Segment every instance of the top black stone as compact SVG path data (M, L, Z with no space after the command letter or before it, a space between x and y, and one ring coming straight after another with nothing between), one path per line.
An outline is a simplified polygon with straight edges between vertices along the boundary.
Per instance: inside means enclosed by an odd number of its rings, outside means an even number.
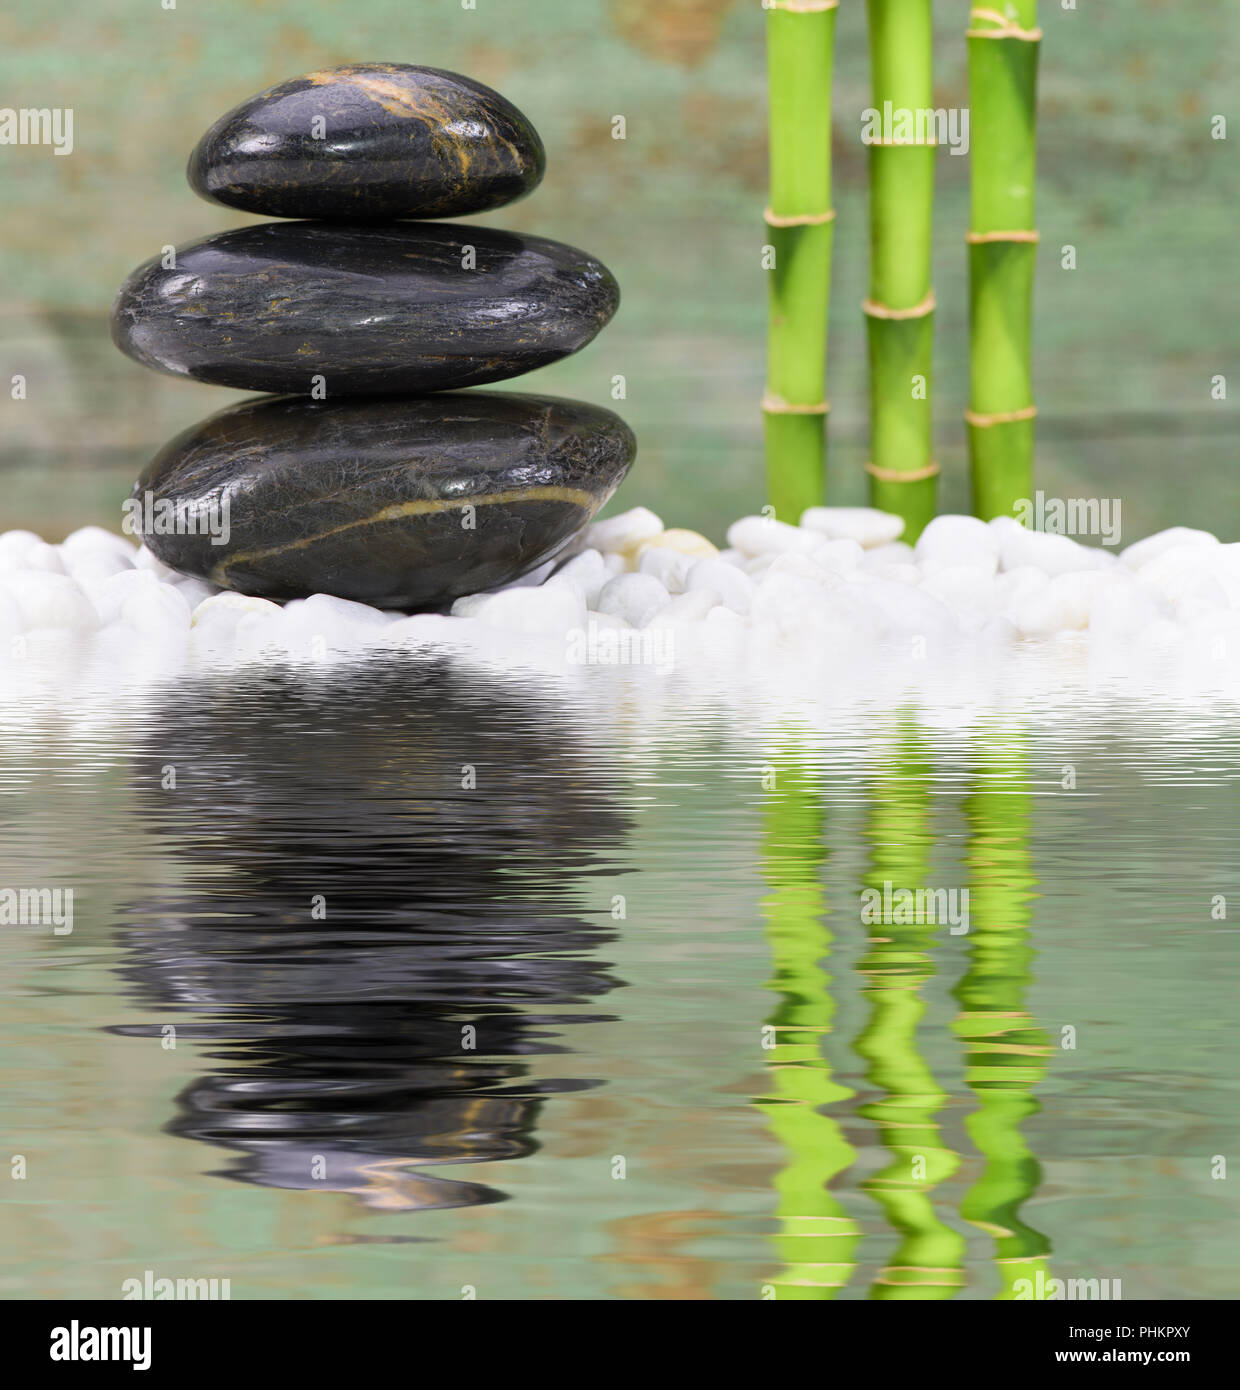
M190 158L187 173L192 188L207 199L248 212L277 217L359 220L454 217L498 208L531 192L543 178L546 156L537 130L515 106L487 86L448 71L402 64L374 63L327 68L271 87L227 113L205 133Z

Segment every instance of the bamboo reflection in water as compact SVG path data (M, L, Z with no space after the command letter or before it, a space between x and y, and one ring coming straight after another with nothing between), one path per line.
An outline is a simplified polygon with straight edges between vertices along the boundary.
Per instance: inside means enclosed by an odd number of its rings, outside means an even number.
M757 1100L790 1159L776 1177L778 1233L773 1241L783 1269L764 1289L765 1297L805 1301L832 1299L852 1274L860 1231L827 1184L851 1165L856 1155L825 1107L851 1097L852 1092L834 1080L821 1048L835 1009L823 963L833 938L825 922L825 900L820 875L825 856L821 781L792 745L773 769L774 783L765 806L762 845L763 874L771 890L761 904L775 970L768 986L780 996L764 1035L772 1093Z
M979 759L975 789L964 805L969 831L970 924L968 969L953 992L961 1008L953 1028L966 1048L966 1083L979 1101L965 1127L986 1162L981 1176L964 1197L960 1211L965 1220L995 1236L1001 1300L1016 1297L1015 1281L1047 1276L1048 1239L1020 1220L1020 1206L1036 1191L1041 1169L1021 1134L1020 1124L1039 1109L1031 1089L1044 1076L1050 1048L1045 1034L1023 1006L1035 953L1028 938L1035 883L1029 839L1031 807L1027 750L1021 729L1008 729L987 741Z
M870 1009L868 1021L853 1045L859 1056L868 1063L867 1079L882 1091L879 1098L858 1108L858 1114L876 1124L880 1141L893 1157L889 1166L860 1184L875 1200L903 1239L871 1289L871 1298L883 1300L930 1300L951 1298L963 1285L964 1238L936 1215L932 1191L958 1167L959 1157L942 1144L935 1116L948 1097L917 1050L916 1032L925 1007L920 991L933 974L933 923L884 922L870 928L870 949L858 965ZM904 717L874 785L868 832L871 848L871 869L865 880L867 887L915 890L925 886L928 872L930 768L920 731L912 717Z

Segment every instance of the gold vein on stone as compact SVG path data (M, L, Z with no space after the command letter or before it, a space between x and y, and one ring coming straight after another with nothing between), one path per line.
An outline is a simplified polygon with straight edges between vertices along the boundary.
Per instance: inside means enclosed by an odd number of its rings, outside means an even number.
M322 532L266 549L247 552L233 556L215 566L211 574L212 581L225 587L225 577L229 569L290 551L300 549L351 529L406 517L460 510L465 507L531 501L548 501L561 502L587 509L593 506L595 498L584 490L564 486L542 485L496 493L456 499L417 499L387 506L372 516L351 521Z

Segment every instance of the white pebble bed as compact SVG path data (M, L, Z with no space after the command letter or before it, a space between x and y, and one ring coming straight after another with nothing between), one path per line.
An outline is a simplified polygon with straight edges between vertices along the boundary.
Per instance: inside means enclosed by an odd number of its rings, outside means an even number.
M729 526L724 549L692 530L666 529L657 515L640 507L592 524L565 553L509 588L457 599L450 614L404 615L321 594L282 605L224 590L174 572L122 536L87 526L56 546L25 530L0 534L0 667L53 654L93 652L114 669L168 670L267 661L315 661L378 651L452 652L490 665L551 671L600 666L695 674L726 680L743 673L778 680L792 668L820 676L878 660L907 666L1029 659L1031 649L1071 647L1079 660L1167 667L1240 690L1240 547L1201 530L1173 527L1115 552L1023 528L1014 520L941 515L912 547L900 540L901 519L868 508L811 507L797 526L754 515Z

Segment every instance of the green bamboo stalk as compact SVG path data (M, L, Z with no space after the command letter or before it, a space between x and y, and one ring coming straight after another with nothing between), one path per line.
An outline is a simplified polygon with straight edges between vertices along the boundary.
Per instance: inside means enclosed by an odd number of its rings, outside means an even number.
M967 414L974 513L983 519L1012 514L1015 501L1032 497L1035 434L1031 352L1033 283L1037 249L1035 215L1036 141L1036 97L1040 31L1036 29L1037 0L991 0L995 8L974 7L967 32L971 125L971 227L969 235L970 329L970 406Z
M833 224L831 181L831 100L835 13L825 0L763 0L768 9L767 28L769 115L770 202L766 214L769 243L775 253L770 271L767 382L763 405L768 497L779 519L797 523L803 510L823 500L825 472L825 372Z
M1042 1171L1020 1132L1022 1121L1039 1110L1032 1088L1045 1074L1049 1040L1024 1007L1035 953L1030 943L1031 907L1036 888L1029 841L1032 801L1029 791L1029 758L1022 728L1001 729L984 745L978 762L976 788L964 806L969 835L966 853L970 879L969 966L953 993L961 1008L953 1029L967 1047L966 1082L979 1103L965 1125L986 1166L961 1203L961 1217L993 1235L1003 1301L1014 1298L1016 1280L1047 1278L1048 1239L1020 1219L1020 1208L1037 1190Z
M857 1156L827 1108L851 1097L854 1092L834 1081L821 1047L835 1015L829 977L820 966L834 939L826 924L821 868L826 856L820 780L793 748L776 769L776 786L765 806L762 851L763 872L771 890L762 905L775 970L768 986L780 996L768 1026L774 1030L775 1046L769 1051L770 1094L757 1100L790 1158L776 1179L778 1234L774 1242L783 1268L772 1281L778 1300L816 1301L832 1299L852 1274L861 1231L828 1187L831 1179L851 1166Z
M889 105L893 116L892 143L869 144L871 262L867 313L871 394L870 497L873 505L906 519L904 539L914 541L934 514L937 490L932 447L933 305L931 267L935 150L932 130L916 128L915 113L933 108L933 36L931 0L867 0L873 109L883 114ZM899 112L913 116L912 129L898 127Z
M925 1008L920 991L935 972L930 950L934 944L934 925L887 923L871 927L870 948L856 968L866 981L864 993L871 1006L866 1025L852 1046L869 1065L866 1076L883 1094L857 1112L876 1123L881 1144L892 1154L892 1163L862 1184L903 1238L872 1288L871 1298L887 1301L951 1299L963 1285L964 1238L937 1216L931 1193L959 1164L958 1156L943 1144L934 1116L948 1099L917 1049L916 1032ZM889 763L874 788L868 831L872 855L865 883L881 892L885 882L911 890L924 886L928 871L930 771L918 727L908 719L901 729ZM924 1176L913 1167L916 1159L925 1160Z

